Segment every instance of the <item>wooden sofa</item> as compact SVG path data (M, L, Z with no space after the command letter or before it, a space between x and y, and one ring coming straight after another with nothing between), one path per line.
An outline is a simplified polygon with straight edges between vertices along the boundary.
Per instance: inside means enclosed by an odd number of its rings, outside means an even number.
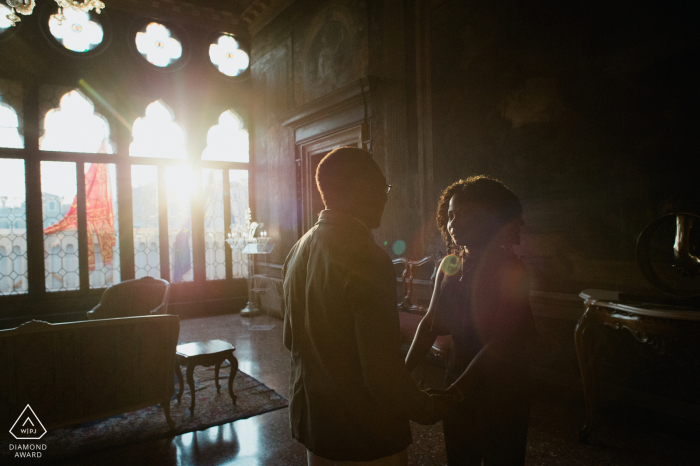
M174 391L175 356L179 333L179 317L174 315L153 315L52 324L41 321L30 321L14 329L0 331L0 378L2 385L0 400L0 419L17 419L28 403L47 429L82 423L151 406L160 403L164 409L167 425L172 429L174 425L169 412L170 399ZM5 432L1 436L6 438L9 434Z
M396 269L400 270L400 280L401 284L398 288L398 305L402 348L407 351L410 346L418 326L428 309L437 273L437 268L441 262L440 257L428 256L416 261L403 258L399 258L392 261ZM447 358L451 343L451 336L438 336L431 349L432 359L439 363L444 363Z

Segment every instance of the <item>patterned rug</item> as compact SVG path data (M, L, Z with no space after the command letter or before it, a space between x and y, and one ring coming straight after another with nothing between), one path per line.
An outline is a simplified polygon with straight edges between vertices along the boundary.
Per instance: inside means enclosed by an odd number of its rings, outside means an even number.
M41 460L49 461L160 438L165 438L230 422L287 407L289 402L283 397L254 378L238 370L234 382L234 394L238 397L234 407L228 392L228 380L230 365L221 365L219 377L221 391L217 393L214 378L214 368L196 367L194 373L196 402L194 414L190 413L190 390L185 379L185 388L180 404L174 394L170 405L171 416L175 423L175 430L169 433L163 409L158 405L96 421L49 431L41 440L31 442L46 444ZM19 443L3 441L0 444L0 464L13 464L14 452L10 450L9 443ZM175 394L179 393L179 384L175 381Z

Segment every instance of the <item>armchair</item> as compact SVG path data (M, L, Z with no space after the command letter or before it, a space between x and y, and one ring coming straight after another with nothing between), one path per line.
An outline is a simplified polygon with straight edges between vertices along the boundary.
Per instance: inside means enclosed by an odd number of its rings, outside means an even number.
M107 288L104 292L99 303L91 310L87 312L87 320L127 317L158 314L166 314L169 300L169 290L170 284L165 280L147 276L139 279L127 280Z

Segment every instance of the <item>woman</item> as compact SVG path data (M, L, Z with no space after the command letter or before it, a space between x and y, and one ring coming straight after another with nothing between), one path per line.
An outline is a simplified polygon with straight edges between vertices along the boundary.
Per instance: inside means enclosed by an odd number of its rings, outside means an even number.
M501 182L482 175L455 182L443 191L438 206L437 223L450 252L441 263L429 309L418 328L406 360L409 371L413 370L430 348L438 335L450 334L452 338L444 389L432 391L454 395L459 401L456 406L443 420L448 465L497 465L520 465L524 463L529 411L527 343L537 335L528 301L529 287L526 270L512 250L513 245L518 244L523 211L516 196Z

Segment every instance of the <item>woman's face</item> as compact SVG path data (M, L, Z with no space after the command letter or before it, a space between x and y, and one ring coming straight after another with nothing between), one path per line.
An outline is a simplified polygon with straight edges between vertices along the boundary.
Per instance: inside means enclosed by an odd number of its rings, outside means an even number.
M490 209L486 208L480 204L468 201L462 193L457 193L449 200L447 229L453 241L457 246L464 247L471 252L475 252L484 249L499 231L500 226L496 214Z

